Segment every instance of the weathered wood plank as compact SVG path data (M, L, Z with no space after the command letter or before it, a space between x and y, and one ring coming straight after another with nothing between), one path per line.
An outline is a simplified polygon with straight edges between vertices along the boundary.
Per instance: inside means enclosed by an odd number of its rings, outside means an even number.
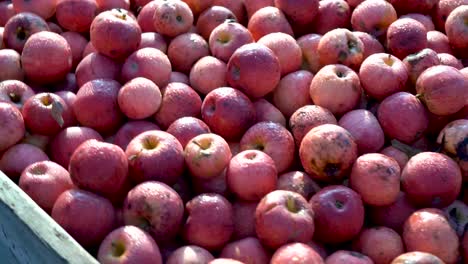
M0 263L5 264L25 264L32 263L36 264L40 263L53 264L57 263L84 264L95 264L99 263L68 234L45 212L26 194L13 182L3 173L0 170Z

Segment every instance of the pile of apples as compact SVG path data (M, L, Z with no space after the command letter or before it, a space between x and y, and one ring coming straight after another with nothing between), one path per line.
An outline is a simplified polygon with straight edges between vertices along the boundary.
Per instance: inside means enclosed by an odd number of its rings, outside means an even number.
M468 135L468 0L134 0L15 0L0 2L0 170L6 174L77 241L102 263L209 263L214 264L257 263L440 264L468 263Z

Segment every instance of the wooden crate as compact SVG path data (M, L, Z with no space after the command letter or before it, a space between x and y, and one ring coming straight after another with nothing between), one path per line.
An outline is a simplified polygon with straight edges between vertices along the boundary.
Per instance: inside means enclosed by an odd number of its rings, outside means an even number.
M25 193L12 181L6 175L0 171L0 263L5 264L27 264L31 263L38 264L56 264L60 263L93 264L99 263L85 250L62 228L44 211Z

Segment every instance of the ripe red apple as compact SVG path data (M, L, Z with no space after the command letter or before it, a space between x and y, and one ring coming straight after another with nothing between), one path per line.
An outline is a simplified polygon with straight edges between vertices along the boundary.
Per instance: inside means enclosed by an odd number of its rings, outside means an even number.
M97 3L99 8L99 12L102 12L113 9L118 9L129 10L130 8L130 0L96 0Z
M26 193L45 211L50 214L54 204L58 197L65 191L74 187L68 171L57 163L49 161L40 161L32 164L25 168L21 174L18 185Z
M92 128L101 133L108 134L115 132L122 122L124 117L119 108L118 103L118 93L121 86L117 81L109 79L97 79L88 82L81 86L79 91L78 91L76 100L73 106L73 110L78 121L82 125Z
M51 93L39 93L26 100L22 109L22 115L23 115L25 124L29 131L39 134L53 136L62 130L62 129L73 125L74 119L72 108L58 95Z
M461 70L463 67L461 60L457 59L454 55L447 53L438 53L437 55L440 61L440 64L443 65L451 66L459 70Z
M21 55L13 49L0 49L0 81L13 80L24 81L24 71L21 64Z
M15 15L8 20L4 27L3 40L4 43L7 48L13 49L20 53L21 53L26 42L30 36L38 32L44 31L48 31L49 28L45 20L39 16L35 14L27 12L23 12Z
M297 109L291 116L289 120L289 125L290 129L295 141L297 147L299 147L305 135L313 128L320 125L327 124L333 124L337 125L338 123L334 115L327 109L316 105L309 104L304 106Z
M188 142L184 149L185 162L190 172L191 176L203 179L209 179L219 175L228 165L232 156L228 143L220 136L212 133L206 133L195 136Z
M108 57L97 52L92 52L84 57L78 64L75 71L76 78L76 82L78 87L82 87L86 83L93 80L100 79L107 79L118 80L120 75L121 65Z
M156 31L154 26L153 17L154 14L157 6L159 4L158 1L150 1L150 2L141 7L137 17L137 21L143 33L144 32L148 32L155 33L159 35L161 34L154 32Z
M302 61L302 50L293 37L285 33L279 32L275 32L266 35L257 40L257 43L262 44L271 49L277 57L279 61L282 76L300 69Z
M240 139L240 138L251 125L255 122L256 118L255 110L253 105L249 98L244 93L230 87L220 87L208 93L203 101L201 109L202 120L207 124L212 132L217 134L229 141ZM236 111L232 111L232 109L236 109Z
M12 0L8 0L6 1L2 1L0 4L0 27L3 27L11 17L15 15L15 12L13 6Z
M447 156L443 154L432 152L422 152L412 157L406 165L401 174L402 188L407 194L412 203L418 206L436 207L441 208L449 205L456 199L461 190L462 178L461 172L457 163Z
M141 41L139 46L138 49L147 48L147 47L151 48L155 48L158 49L164 53L167 53L167 45L166 41L162 35L155 32L143 32L141 36Z
M399 14L416 13L422 13L424 14L430 12L433 7L435 6L438 1L434 0L423 1L423 2L416 0L390 0L389 2L393 5Z
M275 6L274 0L244 0L244 4L248 18L249 20L255 12L260 9L267 6Z
M382 0L375 1L365 1L359 5L353 10L351 18L351 22L353 30L365 32L370 34L378 39L386 35L387 30L390 25L397 19L397 13L394 8L389 2Z
M427 40L426 36L427 32L423 24L413 19L409 18L401 18L394 21L389 27L387 31L386 41L386 45L391 54L392 54L400 59L404 59L408 55L415 53L427 47ZM406 41L407 39L411 39L411 42Z
M94 139L90 139L78 146L71 156L69 164L69 172L74 184L81 189L88 190L106 197L110 198L120 190L126 179L128 174L128 162L123 150L116 145L100 141Z
M58 34L46 31L42 31L32 35L28 39L25 44L21 56L21 64L24 70L26 77L30 80L40 84L44 84L56 82L64 79L69 71L71 70L73 60L71 48L66 39Z
M441 210L433 208L421 209L415 212L409 217L405 223L402 237L408 252L415 251L430 253L438 257L446 263L456 263L459 256L459 238L452 228Z
M468 0L439 0L435 6L433 11L432 18L434 22L436 27L438 31L444 32L445 30L445 24L448 17L453 10L458 7L462 5L466 5L468 4Z
M155 124L151 122L143 120L137 120L133 121L128 121L123 125L119 129L114 136L113 144L117 145L125 151L129 143L133 138L142 133L151 130L160 130L160 128Z
M192 11L189 6L185 2L181 1L171 0L166 1L161 1L156 7L153 16L153 24L156 32L169 37L175 37L181 34L188 32L194 21L194 17Z
M211 56L206 56L199 59L193 66L190 71L189 77L190 81L190 85L198 92L202 94L207 94L211 91L217 88L227 86L226 76L227 72L227 64L221 60L215 57Z
M183 0L184 2L188 4L188 5L192 11L194 16L199 16L201 13L212 5L213 0ZM138 1L142 1L140 0L135 0Z
M428 48L432 49L438 53L447 53L452 54L453 52L450 46L448 38L444 33L434 30L432 31L428 31L427 34L427 38Z
M309 202L314 214L315 231L314 240L320 241L325 243L334 244L345 242L350 240L358 235L364 223L364 205L358 193L347 187L339 185L329 185L318 192L311 198Z
M406 92L398 92L384 99L379 106L377 116L380 124L386 135L393 139L399 140L405 143L411 143L420 138L428 127L428 116L427 111L421 101L415 96Z
M116 220L116 211L110 201L105 198L84 190L76 189L71 189L62 193L57 199L53 207L51 217L81 245L86 248L98 247L105 237L114 229Z
M70 47L72 54L73 63L72 64L72 69L75 69L78 64L79 64L83 57L83 52L88 42L88 40L82 35L76 32L68 31L61 34L61 36L65 38Z
M310 71L315 74L319 70L321 66L320 65L317 48L322 35L312 33L301 36L297 39L297 43L301 48L303 57L302 68Z
M380 151L380 153L392 158L396 160L399 165L402 171L409 159L408 155L404 152L392 146L388 146Z
M378 152L384 145L385 139L384 133L377 119L370 111L362 109L359 109L350 111L342 116L337 124L349 131L354 138L358 146L359 153L361 154Z
M49 159L46 153L38 147L34 145L25 143L20 143L15 145L14 145L5 151L0 158L0 170L6 174L9 177L15 181L18 179L26 167L36 162L49 160Z
M364 49L363 54L363 59L365 59L371 55L373 54L380 53L384 53L385 51L383 45L373 36L367 33L358 31L354 31L353 34L359 38L362 41Z
M233 238L238 239L254 236L256 235L255 230L255 213L258 202L248 202L237 200L235 200L232 205L233 209L234 229Z
M421 74L423 72L430 67L435 66L441 64L441 62L436 52L428 48L426 48L416 53L411 54L404 58L403 63L406 68L407 72L409 78L408 78L412 85L414 85Z
M162 100L162 96L159 87L152 81L143 77L138 77L131 80L121 87L118 94L118 101L119 107L123 114L132 119L143 119L151 116L159 110Z
M445 26L445 30L450 44L453 49L459 52L461 56L466 57L465 51L468 47L467 43L468 39L465 35L466 35L466 31L468 27L467 23L468 15L468 7L465 5L463 5L458 7L451 11L446 21Z
M468 81L460 71L453 67L444 65L439 65L428 68L420 75L416 83L416 90L419 96L424 102L431 113L438 115L448 115L456 113L464 107L468 100Z
M438 257L430 253L423 252L419 251L412 251L400 255L391 262L391 264L402 264L414 262L422 263L426 264L442 264L446 263L444 262Z
M232 195L229 190L227 186L226 177L226 170L223 170L221 173L210 178L206 178L194 177L191 178L191 182L193 187L194 193L198 195L198 194L211 193L219 194L225 197L229 197Z
M250 43L254 42L253 36L248 29L241 24L237 22L230 20L226 20L213 29L208 39L209 43L209 47L211 52L213 56L223 61L228 62L233 53L239 48L244 45Z
M58 25L56 23L52 22L48 21L50 22L47 22L47 23L49 27L49 31L60 35L63 33L63 29Z
M13 6L14 9L16 13L20 13L29 12L37 14L43 18L43 19L47 19L53 16L56 10L56 0L39 0L35 1L23 0L12 0Z
M172 252L167 259L166 264L175 264L196 263L207 263L214 259L213 255L207 250L201 247L193 245L186 245L188 246L183 246L179 248Z
M355 251L345 250L340 250L336 251L325 259L325 263L328 264L338 264L342 263L353 264L371 264L375 263L372 260L372 259L365 255Z
M304 198L299 194L294 192L281 190L276 190L264 196L256 208L255 217L255 227L257 236L264 245L272 249L276 249L290 242L306 242L312 239L314 232L314 212L311 207Z
M291 172L284 173L278 176L277 187L278 190L284 190L293 191L302 195L305 199L310 200L311 196L318 192L321 188L307 173L300 171L289 171Z
M264 197L267 194L275 190L277 181L277 170L274 162L272 158L263 152L256 150L245 150L232 157L227 167L226 176L227 187L240 199L246 201L257 201ZM245 185L247 181L249 184Z
M176 120L167 128L166 132L176 137L180 143L183 148L185 148L187 144L190 140L196 136L201 134L210 133L210 129L209 129L208 125L198 118L188 116L186 117L182 117Z
M404 63L400 59L390 54L382 53L378 53L370 56L364 60L359 70L359 77L363 88L367 95L377 99L382 100L392 94L402 91L406 88L406 83L408 79L408 73Z
M275 122L285 127L286 127L286 119L279 109L265 99L261 98L253 102L256 114L256 121L257 123L262 122Z
M400 18L410 18L416 20L422 24L423 24L427 32L435 30L435 26L430 15L426 15L419 13L410 13L400 16Z
M178 233L183 219L184 207L182 200L178 194L170 187L162 182L152 181L147 181L136 186L128 192L127 196L124 202L124 220L127 225L134 225L148 232L158 243L165 241L170 241Z
M183 238L187 243L199 246L209 250L216 250L220 249L229 241L233 231L234 223L232 206L228 200L219 194L205 193L195 197L186 204L187 218L183 226Z
M207 263L210 264L242 264L244 263L233 259L227 258L217 258Z
M279 8L272 6L266 6L257 10L250 18L248 22L247 28L251 33L255 41L259 40L262 37L270 33L279 32L285 33L294 36L294 33L290 24L285 15Z
M91 23L98 12L98 6L96 0L58 0L57 3L55 16L57 20L61 27L70 31L77 32L86 32L90 30Z
M125 9L114 9L105 11L96 16L93 20L90 27L90 40L93 46L101 53L113 59L124 59L135 51L138 47L141 41L141 30L135 17Z
M149 234L137 227L128 225L129 226L123 226L113 231L107 235L100 245L97 255L99 262L103 264L132 263L151 264L149 263L157 264L161 264L163 263L161 254L158 245Z
M223 0L210 0L212 1L211 5L214 6L221 6L225 7L231 11L233 13L240 23L246 23L246 12L243 1Z
M173 82L161 89L162 97L161 106L154 116L156 121L162 128L166 128L176 120L182 117L188 116L199 117L202 106L202 100L200 96L196 91L186 84L178 82Z
M351 8L345 0L320 0L319 5L318 12L314 19L312 26L313 32L318 34L323 35L329 31L339 28L349 28L350 24L351 12Z
M296 242L297 243L290 243L283 246L276 250L273 255L270 263L275 264L301 263L305 263L324 264L324 260L315 249L308 245L308 244Z
M338 28L327 32L321 37L317 48L317 52L319 56L319 61L322 67L329 64L342 64L353 69L358 69L364 59L363 53L364 51L364 47L362 41L350 31L348 29Z
M248 237L239 240L233 241L225 245L221 252L219 256L222 258L226 258L233 259L240 261L243 263L268 263L270 259L270 255L268 251L264 247L258 239L254 237Z
M293 24L303 25L307 25L313 22L313 20L318 13L319 5L319 1L317 0L308 1L308 0L297 1L291 0L275 0L274 2L276 7L280 9L289 19Z
M374 227L372 228L363 229L359 236L353 243L353 249L367 256L372 259L375 264L383 264L390 263L394 259L405 252L404 245L402 239L399 234L390 228L384 227Z
M176 138L167 132L155 130L151 130L140 134L131 140L126 149L126 154L129 161L129 176L136 182L141 182L151 180L161 181L162 182L171 185L176 183L178 179L182 174L184 169L184 156L182 147ZM153 166L158 163L157 167Z
M174 82L180 82L185 84L190 85L189 77L184 73L179 72L175 71L172 71L170 75L169 83Z
M169 44L167 53L172 65L173 69L185 73L189 73L192 67L199 59L209 55L210 53L208 43L203 37L195 33L188 32L188 33L181 34L171 40Z
M237 18L233 12L226 7L217 5L213 5L205 10L201 13L197 20L196 25L197 30L202 37L206 40L208 40L210 36L212 31L219 25L223 23L227 20L235 22L238 22Z
M15 80L6 80L1 82L0 83L0 102L7 102L12 104L21 110L25 102L31 97L32 97L35 93L27 84L21 81Z

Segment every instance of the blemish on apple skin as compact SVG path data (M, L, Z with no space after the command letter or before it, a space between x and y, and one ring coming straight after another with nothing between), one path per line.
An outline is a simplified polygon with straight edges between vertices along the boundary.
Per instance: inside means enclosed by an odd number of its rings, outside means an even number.
M237 66L233 66L231 69L231 75L233 79L233 80L238 81L240 78L240 70Z

